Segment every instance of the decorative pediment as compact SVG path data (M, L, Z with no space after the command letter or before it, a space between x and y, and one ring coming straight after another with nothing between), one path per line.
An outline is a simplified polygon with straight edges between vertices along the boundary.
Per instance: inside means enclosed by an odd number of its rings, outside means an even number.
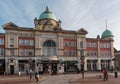
M11 22L10 22L6 24L5 24L2 26L4 29L9 28L17 28L19 27L15 24Z
M88 33L85 29L81 28L78 30L77 29L77 33L81 33L86 34Z
M57 31L61 30L61 21L59 21L61 20L57 21L50 19L46 19L40 20L36 18L34 21L35 23L35 29L33 30L37 30L48 31Z

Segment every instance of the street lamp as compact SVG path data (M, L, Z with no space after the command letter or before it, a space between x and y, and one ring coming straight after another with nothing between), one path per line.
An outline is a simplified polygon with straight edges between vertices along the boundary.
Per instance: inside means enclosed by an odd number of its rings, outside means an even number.
M82 49L81 54L81 58L80 56L81 64L82 77L84 80L84 51Z
M31 64L32 61L31 56L32 54L33 53L29 52L29 62L30 68L29 66L30 78L30 82L32 78L32 74L31 71L32 73Z
M31 70L31 63L32 61L31 56L31 52L29 52L29 65L30 65L29 69Z

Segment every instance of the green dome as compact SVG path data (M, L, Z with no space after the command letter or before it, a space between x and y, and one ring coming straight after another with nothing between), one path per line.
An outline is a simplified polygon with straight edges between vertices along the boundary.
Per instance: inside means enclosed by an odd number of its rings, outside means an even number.
M113 38L113 34L110 30L106 29L102 34L102 38L112 36Z
M46 10L44 12L40 14L39 19L51 19L56 20L56 19L55 15L51 12L47 6L46 5Z

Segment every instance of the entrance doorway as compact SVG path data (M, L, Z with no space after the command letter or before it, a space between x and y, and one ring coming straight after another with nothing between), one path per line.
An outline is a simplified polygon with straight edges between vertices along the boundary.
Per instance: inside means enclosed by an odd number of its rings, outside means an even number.
M52 64L52 74L54 74L52 75L57 74L57 64Z
M10 73L11 75L14 74L14 65L10 65Z
M49 64L45 63L43 65L43 73L50 73L48 72L49 66Z
M43 72L44 74L48 73L57 74L57 63L43 63ZM50 72L49 73L49 71L50 71Z

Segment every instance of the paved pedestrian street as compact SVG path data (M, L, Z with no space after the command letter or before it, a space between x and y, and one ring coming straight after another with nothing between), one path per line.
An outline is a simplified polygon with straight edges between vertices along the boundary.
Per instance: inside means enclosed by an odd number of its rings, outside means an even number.
M89 77L87 77L83 79L81 78L78 79L70 82L70 84L120 84L120 78L116 78L110 77L108 80L104 81L103 82L103 78Z
M0 79L0 84L30 84L31 83L29 79L29 77L25 77L11 76L1 76Z
M18 75L13 76L9 75L10 76L0 76L0 84L120 84L120 77L116 78L114 77L114 73L109 73L109 77L107 81L103 81L102 73L86 73L84 74L85 76L83 80L82 75L81 73L79 74L69 74L53 75L40 75L40 81L38 82L35 81L34 75L33 74L32 79L30 82L29 76L16 76Z

